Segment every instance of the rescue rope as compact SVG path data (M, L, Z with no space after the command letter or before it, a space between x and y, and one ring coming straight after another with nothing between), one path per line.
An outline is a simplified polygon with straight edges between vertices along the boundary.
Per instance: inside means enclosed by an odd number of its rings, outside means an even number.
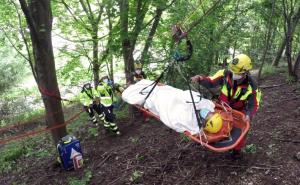
M191 14L184 19L184 20L179 22L179 25L183 25L182 26L184 29L186 25L186 22L192 18L196 12L200 7L203 3L203 1L199 0L200 2L198 5Z
M191 85L183 73L179 65L177 65L176 68L179 73L187 84L191 98L194 110L194 112L196 116L197 121L199 126L200 132L201 130L202 129L204 125L202 119L200 118L198 113L197 112L197 111L194 99L191 88ZM200 96L200 100L201 102L202 97L200 92L199 91ZM187 74L186 76L188 76Z
M166 72L167 74L169 70L175 63L173 60L164 70L156 80L151 84L143 88L140 92L141 95L143 95L147 94L147 96L145 97L144 104L156 86L164 75ZM149 92L142 92L146 89L151 86L152 86L153 84L153 86Z
M10 126L2 127L0 129L0 133L13 128L21 126L27 125L27 124L42 118L45 117L45 118L55 115L61 111L55 111L57 112L53 112L49 114L43 115L39 115L34 117L30 120L22 122L17 122L19 123L8 125Z
M55 92L50 92L45 89L47 88L44 88L38 85L38 88L42 94L47 96L55 98L62 101L67 101L72 103L75 102L70 100L60 97L62 96L56 95L59 94L59 91Z
M213 10L217 7L217 5L223 0L219 0L216 2L205 12L203 14L200 18L192 23L191 22L190 28L185 32L188 33L195 27L200 23L201 23L201 22L204 18L205 17L209 15L212 11Z
M42 129L21 134L14 136L9 137L3 140L0 140L0 145L3 145L8 143L12 141L14 141L25 138L31 136L37 135L42 133L44 132L48 132L55 129L62 127L63 127L69 124L74 120L80 116L84 111L85 110L82 110L80 111L74 115L69 119L63 123L50 127L46 127Z

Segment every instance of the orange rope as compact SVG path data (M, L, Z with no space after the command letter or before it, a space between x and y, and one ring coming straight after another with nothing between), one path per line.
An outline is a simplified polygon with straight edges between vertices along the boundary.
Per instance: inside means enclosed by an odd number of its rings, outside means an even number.
M31 136L39 134L44 132L48 132L55 129L65 126L70 123L78 117L81 116L79 115L85 111L83 110L81 110L81 111L77 113L69 119L63 123L61 124L56 125L49 128L46 128L48 127L39 130L28 132L23 134L15 135L17 136L8 137L7 139L1 140L0 141L0 145L3 144L7 144L9 142L17 140Z
M57 111L46 115L39 115L30 120L22 122L19 122L15 124L10 125L5 127L1 127L0 129L0 133L5 131L16 127L25 125L32 122L42 118L45 117L45 118L51 116L55 115L61 111Z

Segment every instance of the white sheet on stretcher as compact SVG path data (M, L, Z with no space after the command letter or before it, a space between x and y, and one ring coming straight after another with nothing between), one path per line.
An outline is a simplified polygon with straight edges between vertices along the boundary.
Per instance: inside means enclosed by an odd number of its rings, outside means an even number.
M183 133L181 132L188 131L192 134L199 133L199 128L195 114L189 90L184 91L167 85L163 86L156 86L144 104L144 108L149 109L153 114L157 115L164 124L178 132ZM130 104L137 104L142 105L144 102L147 95L150 91L153 86L154 85L148 86L154 82L146 79L140 81L135 84L129 86L122 94L122 99L126 102ZM193 96L197 110L205 108L209 109L210 111L214 111L215 106L213 102L207 99L202 98L200 101L199 93L192 91ZM143 88L148 87L145 89Z

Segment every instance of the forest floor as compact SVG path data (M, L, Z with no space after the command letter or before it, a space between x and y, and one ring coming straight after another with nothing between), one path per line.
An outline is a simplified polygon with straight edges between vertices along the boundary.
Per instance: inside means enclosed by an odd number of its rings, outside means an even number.
M75 135L80 139L83 151L84 163L84 168L76 171L65 171L54 165L55 156L48 157L38 160L32 157L20 157L15 164L24 166L23 170L0 174L0 184L49 184L53 185L60 184L102 184L106 185L117 184L180 184L205 184L209 185L232 184L251 185L264 184L293 185L300 184L300 84L287 84L283 74L264 78L262 85L263 99L259 110L251 125L251 129L248 134L247 145L243 151L243 158L235 161L225 153L216 153L208 151L193 141L187 141L184 137L155 120L144 121L141 117L131 124L128 117L117 121L123 135L116 137L110 135L104 131L103 127L99 127L99 134L95 138L88 134L88 128L94 126L90 123L80 126Z

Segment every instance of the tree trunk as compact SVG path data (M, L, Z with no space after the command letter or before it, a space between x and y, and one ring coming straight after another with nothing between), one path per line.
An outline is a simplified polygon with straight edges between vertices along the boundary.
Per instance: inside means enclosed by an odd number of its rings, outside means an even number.
M300 52L298 52L298 55L294 65L294 68L293 73L295 74L296 82L299 78L299 74L297 73L299 73L298 69L299 71L300 61Z
M131 74L134 69L134 60L132 52L133 52L129 36L128 29L128 17L129 5L128 0L120 0L120 19L121 29L120 33L122 46L122 50L124 62L125 70L126 83L130 83L133 82L133 78Z
M93 40L93 57L92 61L93 59L92 65L93 63L93 68L94 84L95 88L98 85L99 81L99 70L100 66L98 58L98 28L97 26L93 29L93 33L94 35L92 36Z
M293 13L292 15L293 10L291 10L295 7L290 7L291 9L289 10L289 6L285 0L282 0L283 9L284 19L284 27L286 42L286 52L285 52L287 60L288 66L288 68L289 76L295 79L292 80L296 80L296 76L294 73L293 67L291 54L292 48L293 28L292 17ZM297 15L296 13L297 17L299 13L300 16L300 9L299 8Z
M272 65L277 67L282 56L282 54L284 50L286 43L286 38L284 37L283 41L282 41L278 50L275 58L272 62Z
M273 66L278 66L280 60L285 47L286 47L286 38L284 35L283 40L278 50L275 58L272 63ZM297 26L300 19L300 8L298 8L298 10L296 14L294 14L293 18L290 19L292 19L291 32L291 37L293 37L295 31Z
M50 0L32 0L28 5L25 0L19 0L20 4L25 16L28 26L30 30L31 42L32 40L33 53L35 62L34 69L37 76L37 83L42 97L46 112L46 122L49 127L52 127L64 123L64 117L62 109L61 100L59 99L60 95L57 82L55 66L51 36L52 24L52 14L51 9ZM67 134L66 127L62 127L57 129L52 130L52 135L55 146L58 143L59 139Z
M260 82L260 80L262 69L266 59L267 51L268 51L270 46L270 42L272 31L271 32L272 28L272 21L275 10L275 2L277 1L273 0L272 3L272 7L271 14L269 18L268 28L266 36L265 47L265 49L263 54L261 66L260 66L258 74L258 85Z
M157 8L156 13L156 14L152 27L150 31L147 39L143 50L141 56L141 64L144 65L144 62L148 60L149 59L148 52L149 49L151 44L157 28L159 24L160 19L163 12L163 9Z

